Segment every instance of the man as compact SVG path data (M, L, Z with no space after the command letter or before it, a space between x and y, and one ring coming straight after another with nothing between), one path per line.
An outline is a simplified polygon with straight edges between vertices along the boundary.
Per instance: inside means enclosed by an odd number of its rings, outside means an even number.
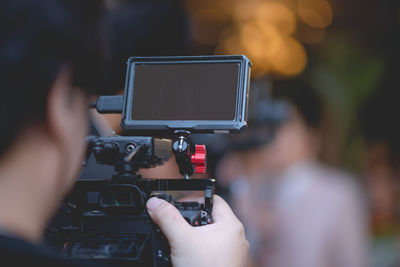
M288 104L287 117L276 126L271 139L267 139L264 144L228 155L218 166L218 179L227 181L231 180L232 205L236 213L245 225L252 249L251 257L255 266L282 267L322 267L327 266L362 267L367 265L368 239L366 224L366 212L361 191L353 177L346 172L323 164L318 158L321 144L321 138L318 130L322 109L318 96L299 79L275 82L275 99L282 99ZM261 123L262 113L254 113L253 121L260 120L260 124L255 127L250 125L250 131L265 133L261 125L269 126L272 122Z
M0 253L3 262L11 265L54 266L68 266L67 262L41 244L44 227L59 205L64 196L72 187L81 165L85 150L83 141L88 132L88 95L96 93L101 51L97 24L101 14L100 1L94 0L0 0L0 69L1 91L0 120L2 124L0 131ZM213 213L214 223L203 227L194 228L187 224L176 208L165 201L155 198L150 199L147 204L149 213L155 223L159 225L169 242L171 249L171 258L174 266L241 266L246 261L248 245L243 232L243 227L225 202L215 195Z

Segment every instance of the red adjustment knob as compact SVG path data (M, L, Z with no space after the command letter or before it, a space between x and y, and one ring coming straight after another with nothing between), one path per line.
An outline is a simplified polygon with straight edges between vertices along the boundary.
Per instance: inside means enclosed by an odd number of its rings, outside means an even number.
M195 173L198 174L204 174L206 170L206 149L205 145L195 145L195 153L191 155L191 161L194 166L195 164Z

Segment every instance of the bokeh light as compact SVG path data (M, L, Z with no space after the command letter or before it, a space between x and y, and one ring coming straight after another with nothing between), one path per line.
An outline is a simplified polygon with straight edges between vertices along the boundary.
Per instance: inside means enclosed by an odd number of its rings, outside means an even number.
M324 0L298 0L298 13L303 22L310 26L317 28L323 28L328 26L331 24L333 16L332 9L328 1Z
M276 72L282 75L289 76L295 75L301 72L305 68L307 60L307 55L304 48L301 43L292 37L286 37L281 39L280 45L280 49L273 55L275 56L271 58L273 66Z
M267 24L271 24L275 26L278 31L283 35L290 35L295 33L296 27L296 19L293 13L288 7L281 3L277 2L268 2L261 5L255 12L255 18Z
M215 47L214 54L244 54L249 57L253 64L252 73L253 77L266 75L277 76L291 76L299 74L305 69L307 62L307 54L303 44L314 44L322 42L325 36L325 28L332 23L333 15L332 8L327 0L226 0L214 1L210 0L194 1L186 0L187 9L191 15L191 34L194 41L200 46Z

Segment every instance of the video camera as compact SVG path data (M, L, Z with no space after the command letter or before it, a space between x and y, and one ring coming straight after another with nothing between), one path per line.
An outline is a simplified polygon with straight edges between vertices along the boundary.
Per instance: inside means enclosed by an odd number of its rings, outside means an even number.
M62 245L62 253L72 261L89 264L100 262L114 266L122 266L126 264L138 266L171 266L169 243L158 227L152 221L146 210L146 201L153 196L165 199L177 208L191 226L200 226L212 223L211 214L215 180L211 178L205 179L190 179L194 173L206 173L206 147L202 145L191 146L189 139L190 133L229 133L240 132L246 128L251 63L246 56L234 56L147 57L133 57L128 60L125 91L121 96L101 96L90 106L100 113L120 113L123 135L106 137L87 136L88 156L93 154L98 164L114 166L115 174L108 180L79 180L71 193L65 200L65 212L72 223L61 227L47 227L47 237ZM162 164L172 157L174 155L180 171L184 178L160 179L144 179L136 172L141 168L151 168ZM204 191L204 203L176 201L170 191Z

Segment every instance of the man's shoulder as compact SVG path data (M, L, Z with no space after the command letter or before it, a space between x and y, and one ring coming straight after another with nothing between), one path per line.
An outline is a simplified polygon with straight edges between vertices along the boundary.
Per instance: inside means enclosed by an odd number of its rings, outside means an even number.
M344 189L346 189L350 191L358 191L362 185L359 178L355 175L343 169L338 168L336 167L324 165L321 164L318 169L320 174L323 178L322 182L328 183L331 186L336 189L346 190Z
M316 173L319 179L316 179L315 188L324 199L330 200L338 205L349 206L357 205L363 203L365 200L366 196L363 190L363 185L361 179L355 175L351 173L341 169L329 166L319 165L316 169Z

